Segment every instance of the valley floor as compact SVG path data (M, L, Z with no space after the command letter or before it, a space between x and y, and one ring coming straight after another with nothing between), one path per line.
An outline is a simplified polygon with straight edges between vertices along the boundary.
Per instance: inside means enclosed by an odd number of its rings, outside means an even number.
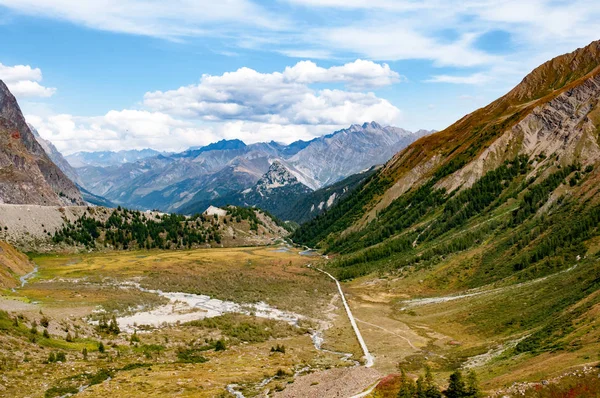
M138 397L141 391L147 396L242 397L264 396L285 397L394 397L380 388L401 369L414 376L421 374L425 363L432 367L437 384L444 387L448 376L457 366L475 370L485 392L513 396L547 380L561 384L563 375L588 365L585 375L597 374L600 333L596 323L598 306L592 305L580 315L581 327L565 330L563 348L551 352L514 354L514 347L532 332L514 325L536 314L530 308L537 295L567 289L573 282L598 271L594 260L584 260L565 270L526 282L504 281L472 290L432 289L431 279L445 270L366 276L341 285L364 340L375 360L372 368L363 367L363 355L333 280L306 265L327 266L327 260L287 246L177 251L146 251L32 256L37 268L19 288L5 289L0 297L0 396L60 397L68 393L93 397ZM113 316L120 333L113 331ZM451 257L448 262L465 260ZM66 357L55 360L60 352Z
M0 396L57 397L76 392L78 396L139 396L140 391L149 396L227 397L237 393L249 397L269 392L278 396L334 396L359 393L381 377L380 372L359 366L361 350L352 332L334 282L305 266L315 258L301 255L295 248L274 247L172 251L148 251L32 256L38 270L23 286L2 291L0 305ZM113 315L120 332L113 331ZM66 357L55 360L59 352Z

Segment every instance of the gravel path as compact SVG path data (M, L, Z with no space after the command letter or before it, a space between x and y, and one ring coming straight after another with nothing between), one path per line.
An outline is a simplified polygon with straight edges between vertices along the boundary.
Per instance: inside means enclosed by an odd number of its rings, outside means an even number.
M323 270L316 267L311 267L311 265L307 266L319 271L320 272L325 274L335 281L343 303L347 313L349 319L358 341L363 351L366 362L365 367L369 368L373 366L374 362L374 356L370 353L366 344L358 327L355 319L348 304L340 284L338 280L329 273Z

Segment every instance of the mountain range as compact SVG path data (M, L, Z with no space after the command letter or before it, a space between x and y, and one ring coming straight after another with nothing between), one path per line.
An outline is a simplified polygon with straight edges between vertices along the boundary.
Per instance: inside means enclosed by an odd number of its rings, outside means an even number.
M224 140L202 147L193 147L181 153L169 154L149 150L93 153L83 152L67 156L67 160L75 169L77 175L74 179L83 189L117 204L140 209L154 209L186 212L192 209L204 211L198 206L213 203L230 203L224 199L249 189L253 190L261 178L270 178L266 174L275 162L304 187L295 194L312 191L337 182L349 176L366 170L377 164L383 164L399 150L430 131L420 130L414 133L395 127L384 127L374 122L357 125L308 141L298 141L288 145L272 142L247 145L239 140ZM267 204L263 197L245 195L246 199L232 201L253 206L263 205L267 210L276 208L276 203Z

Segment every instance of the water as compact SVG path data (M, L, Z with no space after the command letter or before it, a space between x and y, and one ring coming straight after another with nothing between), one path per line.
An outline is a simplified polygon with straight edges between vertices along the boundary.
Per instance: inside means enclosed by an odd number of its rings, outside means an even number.
M38 271L38 266L36 265L33 271L25 275L20 277L21 287L24 287L26 283L27 283L29 279L33 278Z
M128 316L118 317L117 321L121 330L131 333L141 325L146 325L154 327L159 327L165 324L171 324L187 322L206 318L215 317L228 313L239 313L269 319L283 321L294 326L298 326L299 321L307 318L302 315L277 309L263 302L251 304L240 304L233 302L216 299L209 296L178 292L164 292L160 290L151 290L142 288L139 284L130 282L122 286L136 288L142 291L157 294L168 299L169 303L148 311L141 311Z

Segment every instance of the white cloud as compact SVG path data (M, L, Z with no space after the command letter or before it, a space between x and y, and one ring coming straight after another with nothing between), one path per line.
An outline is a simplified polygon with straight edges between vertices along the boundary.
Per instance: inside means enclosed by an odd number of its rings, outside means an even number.
M196 118L206 121L229 120L243 120L284 125L291 124L347 124L373 120L390 123L398 119L400 111L386 100L377 97L372 93L326 89L322 90L314 90L308 85L318 83L343 83L352 88L381 87L401 81L400 75L392 70L385 64L378 64L368 61L358 60L341 66L322 68L310 61L302 61L291 67L287 67L283 72L261 73L249 68L241 68L234 72L229 72L219 76L204 75L199 84L180 88L176 90L151 92L145 94L143 105L150 109L181 117Z
M364 26L346 26L334 28L317 29L311 33L315 40L319 40L331 47L363 55L368 58L382 60L399 60L416 59L431 60L438 66L454 66L467 67L490 64L498 58L473 47L476 36L472 34L464 34L455 41L447 42L420 32L404 24L393 23L391 24L375 24Z
M396 72L391 70L388 64L379 64L369 61L359 59L351 63L348 63L342 66L334 66L327 69L317 66L314 62L308 61L302 61L291 67L286 67L283 73L284 78L288 81L306 84L317 83L325 83L342 82L351 87L358 88L373 87L384 87L401 81L401 76Z
M386 65L358 60L345 65L323 68L309 61L300 62L279 72L261 73L249 68L243 68L218 76L204 75L199 84L164 92L149 92L144 96L143 109L112 110L100 117L78 117L66 114L55 115L40 111L26 116L27 120L36 127L42 136L55 144L57 148L67 154L83 150L88 151L151 148L176 151L192 146L204 145L222 139L242 139L248 143L268 141L290 142L300 139L309 139L352 124L375 120L385 124L395 124L402 116L400 110L387 101L370 92L311 88L310 84L335 83L344 84L355 89L367 86L381 87L401 81L401 76Z
M287 0L291 3L307 6L316 7L344 8L351 9L365 9L369 8L374 9L381 9L393 11L405 11L431 7L426 1L409 1L387 0Z
M463 76L443 75L437 75L433 76L425 82L432 83L440 83L459 84L476 85L483 84L490 81L490 77L484 73L475 73L475 74Z
M291 58L312 59L330 59L334 58L331 52L326 50L301 49L283 49L278 52Z
M28 65L23 65L7 66L0 63L0 78L7 86L13 95L14 95L18 98L35 97L50 97L56 92L56 88L51 88L45 87L38 83L42 81L42 71L38 68L33 68Z
M279 29L285 22L283 17L275 18L259 6L248 0L174 0L168 1L118 0L75 1L71 0L0 0L1 5L23 14L60 19L92 28L101 30L173 39L184 37L203 35L209 33L214 34L219 31L236 30L239 25L269 29Z
M191 123L181 121L164 114L153 112L133 110L111 111L105 115L97 117L78 117L67 114L50 115L43 117L32 115L26 115L26 120L35 127L43 138L50 140L62 153L67 155L79 151L88 151L155 148L166 150L182 150L190 146L207 144L219 139L210 129L196 126Z

